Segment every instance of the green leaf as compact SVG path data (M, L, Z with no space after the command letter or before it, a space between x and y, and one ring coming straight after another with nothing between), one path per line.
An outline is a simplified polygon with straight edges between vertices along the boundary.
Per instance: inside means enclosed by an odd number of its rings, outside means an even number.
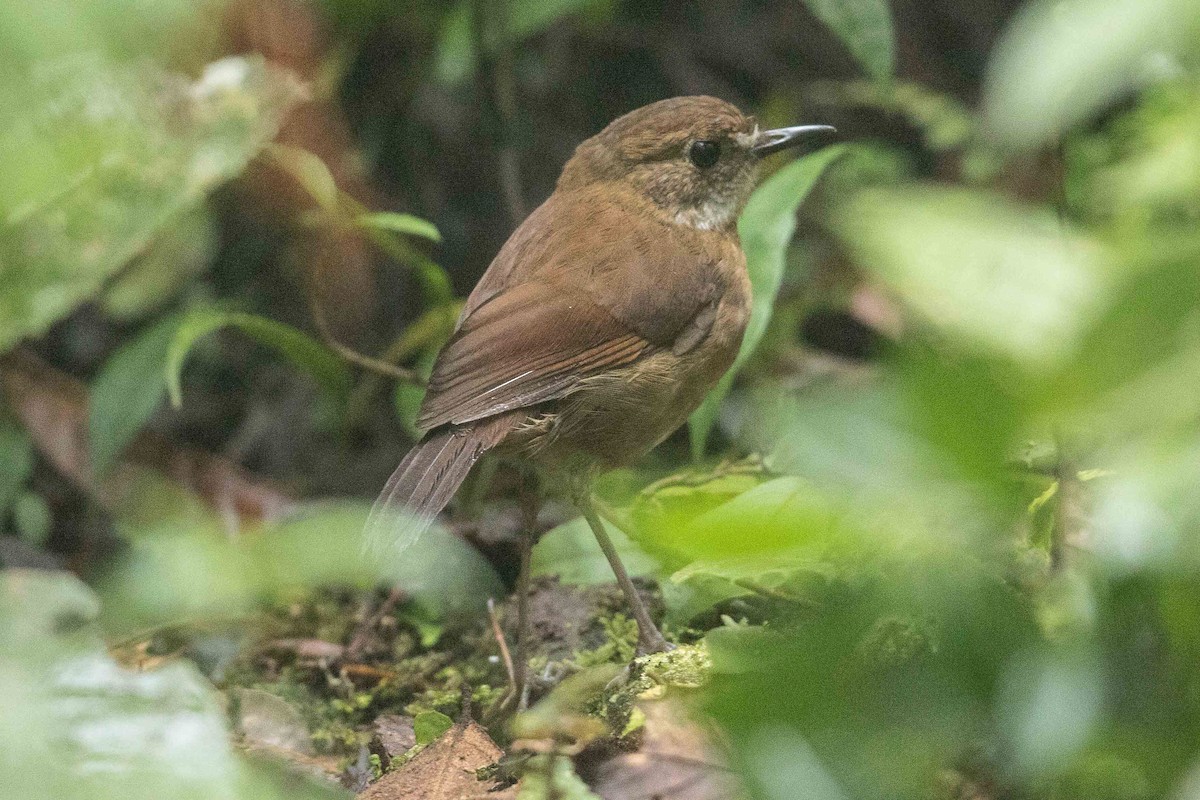
M404 381L397 381L393 396L393 405L401 424L406 432L415 439L420 437L421 432L416 423L426 391L424 386Z
M98 475L105 473L159 406L166 392L165 386L161 378L169 349L180 323L178 315L170 315L150 327L137 338L120 349L106 363L91 386L89 408L89 448L92 469Z
M492 26L485 26L485 47L490 55L500 47L529 38L543 31L559 19L571 14L612 7L611 0L517 0L504 4L506 41L499 42ZM474 68L475 55L471 26L472 1L461 0L448 15L443 25L435 56L434 73L437 79L448 84L460 83L470 76Z
M210 309L191 313L179 324L168 350L165 368L166 381L172 404L177 408L182 404L181 372L186 357L197 340L223 327L235 327L285 356L293 365L312 376L323 389L339 404L346 400L352 381L350 370L340 357L324 345L292 326L248 313L228 312Z
M699 516L683 529L664 529L657 531L656 544L686 555L690 559L719 559L753 556L786 551L819 539L830 531L835 523L836 512L826 497L805 480L794 477L781 477L766 482Z
M110 657L94 623L99 608L96 596L79 580L64 572L7 570L0 573L0 670L5 678L5 724L0 726L0 749L5 753L5 769L0 772L0 796L68 800L131 800L229 798L316 800L351 797L348 793L289 775L275 774L242 761L231 747L225 712L212 686L191 663L180 659L151 671L125 670Z
M208 268L218 245L218 230L210 210L202 205L183 213L171 226L160 233L147 251L123 269L107 288L101 301L104 312L109 316L124 320L140 319L179 294L186 283Z
M775 552L765 556L745 558L729 558L713 561L697 561L671 575L668 583L663 584L663 594L670 622L684 626L699 614L726 600L754 595L797 606L814 604L837 572L834 563L802 555Z
M356 224L365 228L370 228L424 238L436 242L442 242L442 236L434 224L428 221L409 214L389 212L376 212L360 215L356 220Z
M25 492L18 496L12 507L14 524L18 533L23 540L32 545L40 547L45 544L50 535L52 522L50 510L45 501L41 496L32 492Z
M887 0L805 0L806 4L815 15L840 37L852 55L872 78L881 83L889 83L894 73L895 51L892 19Z
M327 166L319 156L305 149L286 145L272 144L269 149L270 154L277 164L292 176L318 204L325 212L336 213L340 208L340 191L332 174Z
M1001 198L959 189L910 188L866 191L835 212L834 229L850 248L858 263L937 329L965 343L1005 355L1025 365L1044 368L1068 358L1086 325L1102 304L1115 278L1110 256L1096 241L1070 230L1048 210L1023 207Z
M586 585L611 582L615 577L587 522L580 517L556 527L544 535L535 546L532 553L531 566L533 575L557 575L563 583ZM606 529L630 576L653 574L657 569L658 563L639 548L620 530L606 522Z
M25 429L0 413L0 516L7 512L30 476L33 465L33 448L32 441Z
M787 246L795 229L795 213L827 167L846 151L844 145L836 145L799 159L773 175L753 193L739 221L738 230L746 256L753 297L751 315L739 353L733 365L689 419L693 455L698 459L705 451L709 434L738 371L757 347L767 328L784 271Z
M1105 105L1171 71L1168 58L1195 51L1195 41L1200 32L1200 6L1193 0L1041 0L1023 7L998 45L985 84L984 119L993 136L1010 147L1036 148L1101 111Z
M34 75L15 78L33 82L31 106L8 120L0 109L0 150L0 227L0 352L27 336L35 336L97 294L118 270L148 249L158 234L197 207L214 188L237 174L276 133L281 117L297 97L295 82L268 69L262 59L230 58L209 65L196 83L146 65L117 70L83 57L40 65Z
M767 477L760 471L737 471L730 474L698 475L693 477L687 472L678 479L648 487L635 496L629 510L630 528L639 545L662 563L668 571L673 571L697 557L687 550L680 551L675 545L679 535L696 520L761 485Z
M417 745L428 745L435 741L454 726L453 720L446 715L436 711L424 711L416 715L413 722L414 733Z
M293 510L284 521L268 524L254 534L231 539L223 523L213 514L159 519L147 525L123 521L118 530L131 542L128 554L102 583L109 627L134 630L177 618L235 616L247 613L262 599L284 599L303 589L334 585L368 588L384 582L404 585L415 601L436 620L480 613L487 599L503 591L492 568L475 549L436 525L417 540L398 563L383 565L362 556L362 532L370 509L363 503L316 503Z

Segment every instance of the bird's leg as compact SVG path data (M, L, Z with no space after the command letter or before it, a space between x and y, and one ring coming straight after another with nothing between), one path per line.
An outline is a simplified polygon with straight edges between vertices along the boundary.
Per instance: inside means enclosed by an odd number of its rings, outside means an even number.
M670 646L652 620L647 609L622 563L619 556L600 519L588 491L580 491L577 496L576 501L582 513L592 530L617 579L619 585L626 597L638 626L638 654L661 652L668 650Z
M531 561L531 551L538 534L537 526L541 502L535 477L531 476L523 482L519 494L522 517L522 528L519 540L519 570L515 588L517 599L517 621L514 646L514 690L516 695L518 711L524 710L528 700L528 656L526 652L526 643L529 621L529 600Z
M527 700L527 688L528 658L526 651L526 643L528 623L528 602L531 553L534 533L530 529L521 532L519 543L520 551L520 564L515 590L517 597L517 618L514 642L513 679L513 689L517 702L517 711L524 710Z

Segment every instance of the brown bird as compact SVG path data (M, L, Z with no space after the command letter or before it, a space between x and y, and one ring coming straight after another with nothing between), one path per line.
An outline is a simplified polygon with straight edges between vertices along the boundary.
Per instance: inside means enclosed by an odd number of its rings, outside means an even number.
M735 223L755 184L760 158L800 142L807 134L834 130L820 124L761 131L753 118L720 99L698 96L664 100L626 114L580 145L564 168L553 194L512 234L469 297L454 334L437 357L417 423L425 436L404 458L382 492L368 524L368 543L376 549L406 547L443 509L482 454L492 449L530 459L553 479L561 480L589 523L613 569L638 622L640 651L653 652L667 647L627 575L594 508L588 487L596 473L637 460L681 425L735 359L747 323L752 295Z

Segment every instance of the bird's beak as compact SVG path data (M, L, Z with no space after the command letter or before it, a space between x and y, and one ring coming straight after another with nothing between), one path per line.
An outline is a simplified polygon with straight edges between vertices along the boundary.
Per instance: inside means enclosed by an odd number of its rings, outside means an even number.
M764 131L760 133L756 142L750 149L754 153L761 158L779 151L796 145L810 134L832 134L837 132L833 126L825 125L800 125Z

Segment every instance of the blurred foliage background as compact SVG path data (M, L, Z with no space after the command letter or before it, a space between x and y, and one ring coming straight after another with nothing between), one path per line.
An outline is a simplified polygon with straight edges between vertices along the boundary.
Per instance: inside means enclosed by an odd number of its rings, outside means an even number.
M772 169L739 224L756 292L752 327L736 369L678 434L636 468L609 476L603 493L629 567L659 585L668 634L703 661L703 680L662 679L713 732L684 760L720 768L736 785L689 773L664 790L615 752L661 747L667 729L652 705L606 718L616 729L592 733L571 700L601 663L630 659L628 621L607 611L599 646L547 661L529 714L488 726L502 764L533 740L551 743L493 781L492 797L1015 798L1200 798L1200 9L1194 0L842 0L619 3L612 0L204 0L52 0L0 3L0 640L0 794L7 797L320 797L344 791L241 756L252 704L301 716L298 751L329 773L380 775L370 724L403 709L431 763L467 697L486 710L505 689L499 648L483 606L507 598L516 569L517 481L507 464L484 465L441 527L396 565L363 562L358 542L367 504L410 442L423 372L452 327L459 303L520 219L546 197L575 145L627 110L674 94L717 94L772 124L834 123L842 142ZM553 505L543 515L533 569L573 603L611 578L585 527ZM400 785L410 761L395 758L392 798L431 796ZM264 640L292 642L290 657L260 655Z

